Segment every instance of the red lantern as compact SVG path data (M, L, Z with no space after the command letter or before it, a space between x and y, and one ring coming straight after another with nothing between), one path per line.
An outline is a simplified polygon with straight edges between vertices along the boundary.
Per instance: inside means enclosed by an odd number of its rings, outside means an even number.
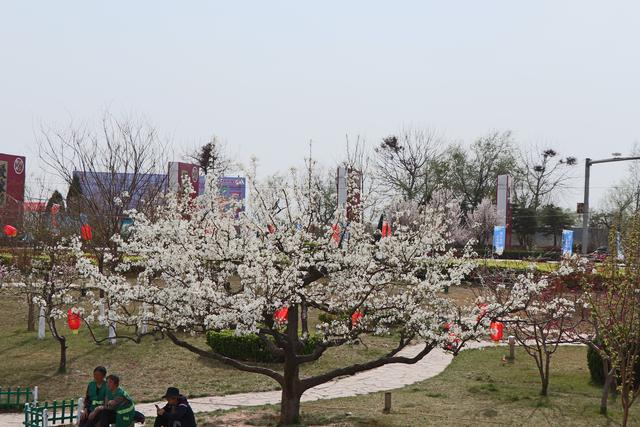
M275 233L275 227L271 224L269 224L267 225L268 233L271 234Z
M340 242L340 225L338 224L336 224L332 226L333 234L332 232L332 237L336 244L339 244Z
M351 316L352 327L356 327L363 316L363 313L358 310L356 310Z
M278 323L286 323L288 318L288 307L283 307L279 309L274 313L274 320Z
M88 241L92 240L92 231L91 227L87 224L83 224L81 228L81 235L82 239Z
M503 336L503 332L504 326L502 322L494 321L490 323L490 338L494 341L498 342L498 341L502 340Z
M391 228L390 224L386 221L385 221L382 226L382 230L381 231L382 237L387 237L391 235Z
M52 204L51 209L51 221L52 227L56 228L60 227L57 220L57 216L60 210L60 205L58 204Z
M67 315L67 322L69 327L72 331L73 334L78 334L78 329L80 328L81 322L80 316L76 313L74 311L72 308L68 310Z
M8 224L4 226L3 230L6 236L11 237L16 237L17 233L17 229L16 228Z

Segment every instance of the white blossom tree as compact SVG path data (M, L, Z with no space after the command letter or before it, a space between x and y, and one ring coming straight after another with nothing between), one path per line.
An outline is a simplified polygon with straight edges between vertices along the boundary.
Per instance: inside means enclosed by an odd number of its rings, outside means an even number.
M29 273L18 273L7 286L11 293L29 296L35 306L44 308L44 317L51 334L59 344L60 354L58 368L58 373L65 373L67 369L67 353L68 345L66 335L59 327L57 321L67 316L67 310L71 309L80 316L82 312L79 306L80 286L75 283L78 277L75 265L75 255L65 246L57 243L43 247L43 259L34 261L33 267Z
M448 219L427 206L412 224L396 226L391 236L376 240L364 224L354 222L338 236L330 226L313 223L307 207L313 205L304 198L315 196L295 182L284 183L281 179L270 180L269 185L260 185L250 178L252 204L249 213L237 214L237 210L214 192L193 199L183 196L169 196L156 222L141 213L131 213L135 226L127 242L115 237L121 251L138 261L140 271L134 284L115 272L106 275L84 258L78 248L79 268L94 288L105 290L113 320L123 324L139 325L143 322L167 335L173 343L203 357L210 358L244 371L265 375L276 381L282 389L281 424L290 424L299 422L301 396L306 390L341 376L350 375L392 363L414 364L437 347L444 347L456 354L466 342L486 333L488 319L478 315L477 307L460 307L443 292L446 287L458 285L474 267L468 250L456 258L447 238ZM237 334L256 334L273 354L284 360L282 366L268 367L230 358L211 349L204 349L183 337L185 333L198 334L230 328ZM397 346L384 355L365 362L338 367L316 375L302 378L299 367L319 359L331 348L355 341L364 334L391 334L397 338ZM336 317L318 325L314 342L299 329L302 301L310 308ZM399 353L412 342L421 346L416 356L404 356ZM286 322L274 321L274 311L288 307ZM316 230L320 227L326 231L318 237ZM302 351L311 344L311 351ZM499 311L497 303L491 309Z

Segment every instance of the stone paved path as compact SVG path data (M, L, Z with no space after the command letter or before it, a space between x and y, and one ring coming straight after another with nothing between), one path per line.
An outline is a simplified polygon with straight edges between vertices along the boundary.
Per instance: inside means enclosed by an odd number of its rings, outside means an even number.
M359 395L400 388L435 376L442 372L451 362L453 356L439 349L432 351L420 361L413 365L397 364L390 364L352 376L339 378L306 391L302 397L302 402ZM242 406L255 406L280 403L281 391L264 392L244 393L221 396L214 396L189 399L190 404L195 412L208 412L218 410L230 409ZM18 427L22 425L22 414L0 414L0 427ZM155 416L155 407L153 402L136 405L136 409L148 416ZM399 354L405 356L413 356L421 350L422 346L417 345L406 348ZM488 342L468 343L465 348L477 348L494 345ZM156 402L161 406L161 402Z

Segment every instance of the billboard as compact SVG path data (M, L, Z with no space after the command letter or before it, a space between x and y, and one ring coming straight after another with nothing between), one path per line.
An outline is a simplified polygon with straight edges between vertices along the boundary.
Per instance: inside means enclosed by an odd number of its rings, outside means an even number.
M126 192L131 193L128 200L125 200L125 209L138 209L145 199L152 198L159 194L163 193L166 187L167 176L163 174L158 174L124 173L74 171L73 176L78 179L80 186L80 191L83 197L91 201L99 206L110 206L114 196Z
M0 153L0 215L2 215L2 222L5 224L20 224L23 206L25 189L26 163L26 158L22 156Z
M168 188L172 191L178 191L182 190L186 178L188 179L196 195L200 194L199 189L200 191L199 182L200 178L199 174L200 170L199 166L194 164L179 162L169 162L168 173Z

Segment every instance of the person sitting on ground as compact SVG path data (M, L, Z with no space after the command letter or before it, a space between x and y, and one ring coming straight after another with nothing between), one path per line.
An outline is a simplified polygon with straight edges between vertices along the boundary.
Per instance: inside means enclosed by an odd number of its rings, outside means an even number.
M169 387L163 398L166 399L167 403L163 408L159 408L156 404L157 412L157 417L155 421L154 427L196 427L195 417L193 411L188 402L186 397L180 394L179 389L174 387Z
M99 421L98 412L94 410L99 406L104 404L105 400L107 387L105 380L107 372L106 368L102 366L98 366L93 371L93 380L89 382L86 391L83 408L80 417L80 427L92 427Z
M95 408L100 411L100 427L109 427L110 424L115 424L115 427L131 427L134 425L135 403L129 394L125 390L120 387L120 378L116 375L111 374L107 378L107 385L108 389L106 395L108 401L102 406Z

